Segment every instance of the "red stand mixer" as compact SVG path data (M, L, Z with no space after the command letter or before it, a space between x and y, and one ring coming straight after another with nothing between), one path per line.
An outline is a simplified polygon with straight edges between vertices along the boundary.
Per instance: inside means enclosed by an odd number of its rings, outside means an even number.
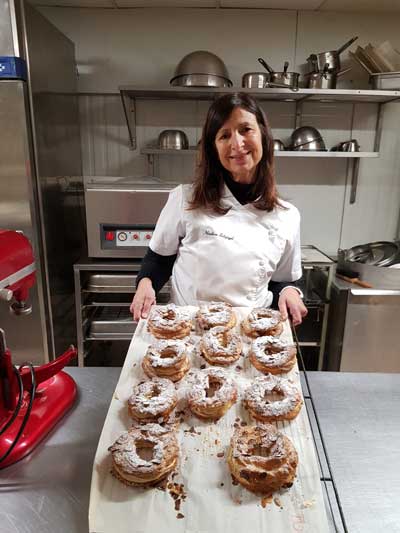
M71 361L77 354L76 348L72 346L62 355L52 362L35 368L31 363L26 363L17 368L12 364L11 353L6 344L4 331L0 328L0 469L12 464L29 454L49 432L74 402L76 395L76 385L73 379L61 369ZM29 290L35 283L35 266L32 248L27 238L19 232L8 230L0 230L0 298L9 302L11 311L19 316L32 311L27 302Z

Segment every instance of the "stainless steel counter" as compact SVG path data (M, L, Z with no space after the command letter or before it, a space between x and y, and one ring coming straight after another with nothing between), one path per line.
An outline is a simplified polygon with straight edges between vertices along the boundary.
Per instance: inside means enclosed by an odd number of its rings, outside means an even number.
M372 533L384 529L385 533L400 533L400 510L397 505L400 500L400 456L399 452L400 432L400 374L352 374L312 372L309 376L310 384L332 468L341 500L349 533ZM120 368L88 368L68 368L79 385L79 399L74 409L68 414L51 435L28 458L0 472L0 533L88 533L87 517L92 463L110 399L120 373Z
M92 466L97 444L111 398L117 382L121 368L67 368L77 382L79 390L79 397L75 406L63 419L48 438L29 456L18 463L0 471L0 533L88 533L88 509Z
M400 509L398 503L400 499L400 374L310 372L309 377L311 393L314 399L324 440L342 505L349 533L362 533L383 531L393 533L400 533Z

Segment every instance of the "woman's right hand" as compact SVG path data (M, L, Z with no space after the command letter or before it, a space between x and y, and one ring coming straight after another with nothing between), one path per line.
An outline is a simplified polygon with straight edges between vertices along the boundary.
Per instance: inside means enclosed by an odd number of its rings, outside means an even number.
M148 278L142 278L139 283L134 297L132 303L130 307L130 311L133 315L133 319L138 322L140 318L147 318L149 313L152 306L156 300L155 296L155 292L153 288L151 280Z

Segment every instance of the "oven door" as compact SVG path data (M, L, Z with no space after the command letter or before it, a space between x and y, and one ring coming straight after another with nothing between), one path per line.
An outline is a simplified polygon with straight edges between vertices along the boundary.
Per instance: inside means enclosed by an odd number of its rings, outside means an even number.
M88 257L99 258L142 258L145 254L159 215L167 200L170 189L142 189L126 187L119 188L115 186L105 187L85 186L85 193L88 249Z

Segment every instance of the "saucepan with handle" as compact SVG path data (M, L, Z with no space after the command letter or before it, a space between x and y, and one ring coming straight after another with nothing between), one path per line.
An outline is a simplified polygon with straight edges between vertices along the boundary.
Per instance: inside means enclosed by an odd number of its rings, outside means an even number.
M283 86L283 88L289 88L297 92L299 85L299 78L300 74L296 72L288 72L289 63L286 61L284 64L284 68L282 72L276 72L266 63L264 59L260 57L258 60L263 67L268 71L269 75L269 82L268 82L271 87L276 87Z
M351 70L351 67L342 70L338 72L333 71L329 72L329 65L327 62L321 72L311 72L305 75L308 78L307 87L313 89L336 89L337 78Z
M340 61L340 54L354 43L358 38L357 36L351 39L339 48L336 50L327 51L316 54L311 54L307 59L309 66L309 72L318 72L323 71L326 63L328 63L328 68L329 72L334 71L338 72L341 68Z

